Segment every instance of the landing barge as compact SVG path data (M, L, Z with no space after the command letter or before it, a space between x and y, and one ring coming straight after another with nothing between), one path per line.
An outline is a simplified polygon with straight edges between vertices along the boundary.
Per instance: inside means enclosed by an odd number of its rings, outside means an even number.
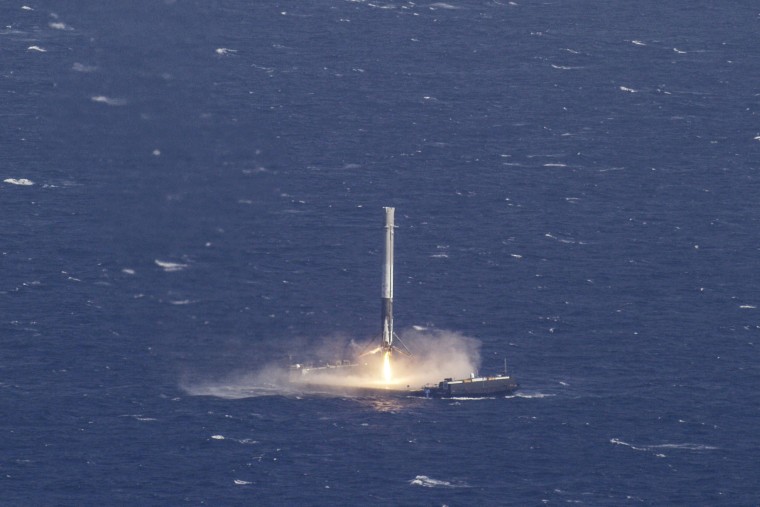
M472 376L469 378L455 380L451 378L447 378L435 385L426 385L421 390L412 391L413 395L423 396L429 398L474 397L482 397L509 394L517 390L519 386L509 375L503 374L493 376L479 377Z

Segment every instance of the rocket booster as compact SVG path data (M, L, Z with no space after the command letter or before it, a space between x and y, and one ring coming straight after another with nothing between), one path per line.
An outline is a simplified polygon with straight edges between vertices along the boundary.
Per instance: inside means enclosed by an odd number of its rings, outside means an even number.
M393 313L392 309L393 303L394 259L394 214L395 208L391 207L385 207L385 249L383 273L382 294L382 341L381 346L384 351L390 351L392 348L394 333L393 328Z

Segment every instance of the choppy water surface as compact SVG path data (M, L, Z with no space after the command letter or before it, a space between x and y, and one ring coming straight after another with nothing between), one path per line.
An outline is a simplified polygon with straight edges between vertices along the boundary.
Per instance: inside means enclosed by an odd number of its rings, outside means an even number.
M1 6L0 195L4 276L0 285L0 398L3 404L0 479L5 504L420 505L757 505L757 424L760 405L758 255L760 136L756 39L760 10L753 2L671 2L658 6L626 2L457 1L432 3L351 1L249 2L238 0L207 2L141 0L87 5L44 1ZM479 339L483 372L501 370L504 358L524 388L514 397L481 400L314 396L249 382L266 366L322 347L372 339L378 331L383 205L397 207L395 317L401 332L452 332Z

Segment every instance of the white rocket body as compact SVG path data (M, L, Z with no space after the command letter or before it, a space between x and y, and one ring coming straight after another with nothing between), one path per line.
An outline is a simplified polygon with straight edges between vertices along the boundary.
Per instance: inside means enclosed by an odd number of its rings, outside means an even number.
M394 214L395 208L391 207L385 207L385 249L383 273L382 294L382 341L381 346L383 350L390 351L392 347L394 334L393 327L393 293L394 271Z

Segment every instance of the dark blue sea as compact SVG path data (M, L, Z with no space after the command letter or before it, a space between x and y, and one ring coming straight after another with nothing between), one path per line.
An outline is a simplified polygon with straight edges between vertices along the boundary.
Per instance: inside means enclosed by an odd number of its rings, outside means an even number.
M760 505L760 52L760 5L754 1L449 0L435 3L386 0L142 0L96 2L19 0L0 5L0 505L420 505L477 506ZM480 341L481 373L507 369L522 385L516 395L476 399L432 400L409 397L318 395L256 390L241 381L272 364L283 364L323 344L376 339L379 332L384 206L396 206L395 322L401 338L419 330L453 333ZM210 385L238 393L227 397L202 388Z

